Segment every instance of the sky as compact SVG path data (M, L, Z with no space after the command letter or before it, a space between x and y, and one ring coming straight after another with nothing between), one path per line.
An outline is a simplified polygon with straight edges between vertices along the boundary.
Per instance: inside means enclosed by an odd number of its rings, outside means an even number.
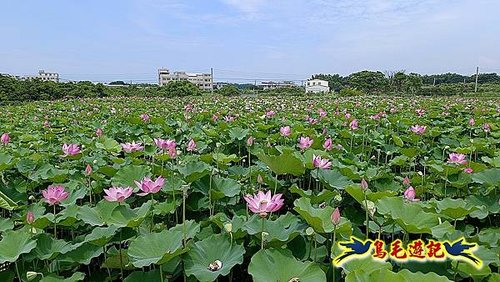
M40 70L58 72L63 80L87 80L107 82L117 80L140 82L157 82L157 69L163 67L174 71L209 72L213 67L215 81L294 80L308 79L314 73L337 73L344 75L361 70L402 71L426 74L453 72L469 75L479 66L481 72L500 72L500 1L496 0L178 0L92 0L78 1L56 0L2 1L0 12L0 72L21 75L35 74Z

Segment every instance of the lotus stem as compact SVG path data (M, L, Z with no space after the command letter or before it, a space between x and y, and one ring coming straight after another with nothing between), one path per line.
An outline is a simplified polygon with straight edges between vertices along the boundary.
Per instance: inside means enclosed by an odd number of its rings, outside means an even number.
M120 229L119 242L119 248L120 264L120 271L122 281L124 279L123 266L122 248L122 229Z
M152 203L150 208L151 210L151 225L150 229L151 233L153 231L154 223L154 213L153 209L154 199L154 194L151 194L151 199Z
M183 192L183 212L182 216L183 226L183 245L185 248L186 244L186 225L185 223L186 219L186 201L187 191L187 187L184 187Z
M164 280L162 266L161 264L159 267L160 279L160 281L163 282Z
M20 282L21 281L22 281L20 273L18 268L17 259L15 262L15 265L17 276Z
M57 229L56 214L56 205L53 205L54 217L54 238L57 239Z
M267 218L263 217L262 216L261 232L261 251L264 247L264 235L265 219Z
M366 218L366 239L369 239L369 224L368 207L367 202L366 191L362 192L364 193L365 212Z
M334 253L336 238L336 225L334 225L334 229L332 237L332 246L330 252L331 250L331 258L333 262L334 254L333 251ZM331 261L332 265L332 282L335 282L335 267Z

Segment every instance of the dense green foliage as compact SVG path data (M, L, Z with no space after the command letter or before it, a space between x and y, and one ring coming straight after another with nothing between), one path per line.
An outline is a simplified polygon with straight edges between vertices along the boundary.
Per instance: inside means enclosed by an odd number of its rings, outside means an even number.
M281 97L222 97L217 95L179 98L90 98L28 103L18 106L3 106L0 118L0 133L9 133L0 139L0 214L0 281L12 281L17 277L29 281L210 281L349 281L498 281L500 261L500 191L500 114L498 98L428 97L411 98L387 96L335 97L331 95ZM405 246L411 239L455 241L462 237L478 246L474 253L484 264L478 268L465 261L375 261L371 258L356 259L334 268L331 259L341 254L338 241L349 240L350 236L385 240L400 239ZM251 212L242 196L258 192L282 193L284 206L264 215ZM45 201L43 191L50 185L62 185L70 195L53 207ZM113 186L130 187L134 192L120 203L104 200L105 190ZM136 181L162 176L166 181L159 190L144 196L137 193L146 189ZM82 150L70 155L62 150L65 143L76 144ZM159 149L155 138L168 139L174 150ZM124 143L141 142L140 149L128 153ZM321 168L313 161L315 154L330 164ZM330 219L335 208L340 208L337 224ZM451 153L461 154L463 160L450 162ZM308 137L311 143L301 147L298 139ZM426 127L416 132L410 128L417 125ZM412 185L413 197L405 195ZM287 134L281 129L289 126ZM362 179L368 181L363 189ZM269 204L260 201L259 207Z

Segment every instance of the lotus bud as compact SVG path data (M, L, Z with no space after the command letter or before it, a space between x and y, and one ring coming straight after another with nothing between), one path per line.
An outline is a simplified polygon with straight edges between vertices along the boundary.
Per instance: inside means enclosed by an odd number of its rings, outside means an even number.
M368 186L368 184L364 178L361 180L361 187L363 191L367 190Z
M224 229L229 233L233 232L232 231L232 223L229 222L224 224Z
M26 216L26 222L31 225L34 221L35 217L34 219L34 215L32 211L28 211L28 212Z
M85 171L85 175L90 176L88 175L92 174L92 170L93 171L91 166L88 164L87 165Z
M257 181L260 185L261 184L263 183L263 179L261 175L259 174L257 177Z
M312 236L315 232L313 228L312 227L308 227L306 230L306 235L308 236Z
M338 207L336 208L335 209L331 215L331 220L334 225L338 225L340 222L341 217L339 208Z

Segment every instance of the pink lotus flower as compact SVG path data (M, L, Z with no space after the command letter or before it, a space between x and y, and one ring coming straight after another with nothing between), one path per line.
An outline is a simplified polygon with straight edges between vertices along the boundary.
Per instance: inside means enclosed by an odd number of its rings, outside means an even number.
M212 117L213 122L216 122L217 121L219 117L217 115L213 114Z
M45 128L49 128L50 126L50 122L46 120L45 120L43 124L44 129Z
M350 113L346 113L345 116L346 119L350 119L351 118L351 114Z
M69 196L69 193L65 191L63 186L61 185L54 186L50 185L46 190L42 190L42 194L44 198L44 199L49 205L53 205L58 204Z
M72 156L76 155L80 153L80 149L78 145L76 144L69 144L69 145L65 143L62 147L62 150L64 154L64 156Z
M349 126L351 130L354 130L358 129L358 123L357 119L355 119L351 121L349 125Z
M184 106L184 111L187 112L191 112L193 109L193 105L189 103Z
M130 143L129 142L121 144L122 148L125 152L129 153L142 150L145 147L143 147L141 142L135 143L135 141L134 141Z
M26 222L31 225L34 221L35 220L34 213L32 211L28 211L26 217Z
M132 195L133 189L129 187L124 188L120 187L112 187L108 189L104 189L105 194L104 199L105 199L110 202L117 202L121 203Z
M197 146L196 142L192 139L188 142L187 147L187 151L190 151L191 152L196 150Z
M276 115L275 111L269 110L268 112L267 110L265 114L266 118L271 118L275 116Z
M144 122L146 122L150 120L150 116L148 114L144 113L145 114L141 114L140 117Z
M309 116L308 122L311 124L317 124L318 120L318 119L310 117Z
M277 194L272 197L271 191L267 191L265 194L261 191L254 195L247 195L243 197L247 203L249 209L260 216L263 217L267 216L267 212L274 212L279 210L284 204L284 199L281 200L282 194Z
M368 189L368 185L367 181L363 178L361 181L361 189L364 191Z
M249 147L253 145L254 139L252 136L249 136L246 142Z
M473 173L473 169L470 167L465 168L463 170L464 172L469 174Z
M323 118L327 116L327 112L325 110L321 108L319 108L318 111L320 118Z
M173 159L174 158L177 156L177 151L175 147L170 147L168 150L169 157Z
M463 154L457 153L451 153L450 152L449 157L447 162L449 163L460 164L465 164L468 162L464 159L467 157Z
M87 165L85 169L85 175L89 176L90 175L92 174L92 166L91 168L90 164L87 164Z
M175 149L177 145L174 139L168 139L154 138L154 142L156 146L162 150L164 150Z
M323 148L328 151L330 151L333 147L333 142L331 138L327 138L329 139L326 139L323 145Z
M340 223L341 217L339 208L338 207L336 208L335 209L331 215L331 220L334 225L338 225Z
M97 128L95 133L97 137L101 137L103 134L103 130L101 128Z
M475 124L475 120L472 116L469 120L469 124L470 126L474 126Z
M224 120L229 123L234 121L235 119L236 118L230 115L226 115L225 117L224 115Z
M403 185L408 186L410 185L410 178L409 180L408 176L405 176L404 180L403 178Z
M143 191L142 193L138 193L139 196L144 196L150 194L154 194L160 191L164 184L164 180L165 179L160 176L154 181L147 177L145 177L142 182L134 181L135 183L139 188L139 189Z
M403 194L404 199L408 200L412 202L416 202L421 200L416 198L416 193L413 187L411 186L405 190L404 195Z
M321 156L317 156L313 154L313 162L312 160L313 165L315 168L326 169L330 169L332 164L328 159L322 159Z
M10 142L10 138L9 133L3 133L0 138L0 142L1 142L5 145L6 145Z
M421 109L417 109L416 111L415 109L416 114L420 117L421 117L425 114L425 110Z
M313 143L313 139L311 139L308 137L300 137L299 142L299 147L302 151L310 147Z
M280 135L284 137L289 137L291 133L291 129L290 126L285 126L280 128Z
M489 123L484 123L482 127L485 132L489 132L491 131L491 127Z
M426 130L426 126L416 125L414 125L410 127L410 130L416 134L420 135L424 134Z

